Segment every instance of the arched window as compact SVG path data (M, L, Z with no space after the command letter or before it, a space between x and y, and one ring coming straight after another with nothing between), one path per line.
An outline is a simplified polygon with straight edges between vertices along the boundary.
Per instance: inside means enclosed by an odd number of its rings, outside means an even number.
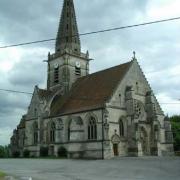
M88 127L88 138L89 140L93 140L97 139L97 126L96 121L94 117L90 117Z
M36 122L34 122L33 127L33 143L36 144L38 143L38 123Z
M124 136L124 125L122 120L120 120L119 123L119 133L121 137Z
M56 127L54 122L52 122L50 126L50 142L53 143L55 142L55 133Z

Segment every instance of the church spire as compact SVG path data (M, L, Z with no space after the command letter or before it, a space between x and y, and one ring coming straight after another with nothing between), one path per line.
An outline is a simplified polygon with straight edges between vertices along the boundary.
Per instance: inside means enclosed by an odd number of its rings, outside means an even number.
M62 12L60 20L59 28L58 30L56 42L56 52L61 52L65 50L69 51L73 53L80 54L81 51L79 34L78 32L78 28L76 20L75 10L73 0L64 0Z

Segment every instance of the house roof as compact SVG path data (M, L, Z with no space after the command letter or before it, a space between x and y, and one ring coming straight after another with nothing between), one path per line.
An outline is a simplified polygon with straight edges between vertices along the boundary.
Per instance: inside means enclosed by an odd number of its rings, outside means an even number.
M126 73L129 69L132 63L132 61L129 62L124 64L123 64L95 73L79 78L74 84L68 96L64 99L60 97L52 104L51 109L51 116L63 115L68 114L85 111L100 108L102 108L107 100L110 98L113 93L115 89L121 81Z

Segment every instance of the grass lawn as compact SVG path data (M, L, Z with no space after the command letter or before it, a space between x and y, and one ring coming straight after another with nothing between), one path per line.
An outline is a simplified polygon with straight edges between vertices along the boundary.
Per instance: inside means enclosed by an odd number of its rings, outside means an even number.
M1 180L5 179L3 178L5 175L6 174L0 171L0 180Z

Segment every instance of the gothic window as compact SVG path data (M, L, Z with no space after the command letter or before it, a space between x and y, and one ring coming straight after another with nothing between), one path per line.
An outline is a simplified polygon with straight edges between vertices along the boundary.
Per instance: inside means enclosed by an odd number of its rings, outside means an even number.
M38 143L38 123L36 122L34 122L33 127L33 143L36 144Z
M119 133L121 137L124 136L124 125L122 120L120 120L119 123Z
M69 25L67 23L66 27L67 31L69 29Z
M54 69L54 83L59 83L59 67L55 68Z
M50 128L50 142L53 143L55 142L55 135L56 127L54 122L52 122Z
M70 141L70 124L68 127L68 141Z
M67 17L69 17L69 13L67 11Z
M120 105L121 107L121 94L119 94Z
M89 120L88 129L88 138L89 140L93 140L97 139L97 126L95 118L91 116Z

